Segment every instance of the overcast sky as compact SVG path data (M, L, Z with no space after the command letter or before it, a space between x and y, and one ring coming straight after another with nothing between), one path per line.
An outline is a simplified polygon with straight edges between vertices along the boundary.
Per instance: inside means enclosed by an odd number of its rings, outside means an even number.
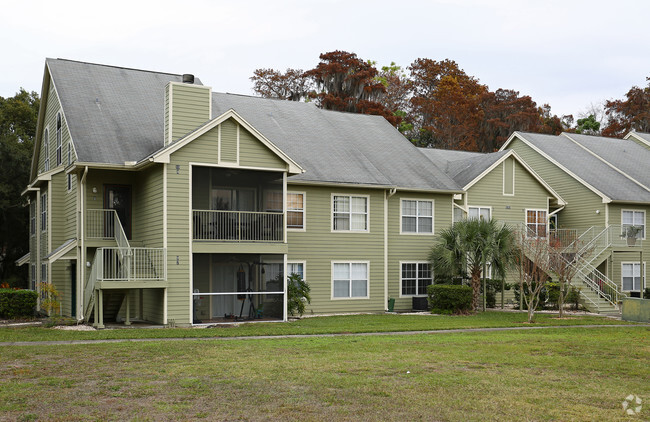
M548 103L555 114L580 114L591 104L622 97L633 86L646 86L645 76L650 76L650 0L534 1L521 0L339 1L279 0L249 1L166 1L112 0L107 2L83 1L23 1L0 0L0 97L13 96L20 87L40 93L45 57L52 57L175 73L193 73L215 91L252 94L250 76L257 67L311 69L318 63L318 54L339 49L356 53L360 58L374 60L381 66L393 61L405 68L417 58L454 59L461 68L494 90L498 88L513 89L530 96L539 104Z

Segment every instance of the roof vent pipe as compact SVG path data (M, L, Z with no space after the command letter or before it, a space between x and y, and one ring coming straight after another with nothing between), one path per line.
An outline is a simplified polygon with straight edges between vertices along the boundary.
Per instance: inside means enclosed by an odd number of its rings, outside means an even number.
M182 82L188 84L194 84L194 75L190 74L183 74L182 77Z

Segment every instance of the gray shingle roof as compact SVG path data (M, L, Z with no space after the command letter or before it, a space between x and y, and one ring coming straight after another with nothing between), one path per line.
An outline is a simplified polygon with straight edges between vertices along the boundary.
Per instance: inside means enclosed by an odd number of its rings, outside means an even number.
M426 148L422 148L419 150L434 163L443 169L447 175L462 187L467 185L507 153L509 151L503 151L491 153L480 153L438 149Z
M307 171L303 175L291 176L291 180L392 186L406 188L434 190L459 191L459 187L382 117L322 110L312 104L230 94L213 93L213 118L231 108Z
M405 188L448 191L459 191L457 184L429 160L382 117L326 111L309 104L229 94L213 93L213 118L232 108L267 138L305 169L306 173L291 178L293 180L390 186ZM146 71L58 59L48 59L47 63L59 95L79 160L85 162L122 164L129 161L140 161L163 147L164 105L164 88L169 81L181 82L182 75Z
M147 71L59 59L47 59L46 63L49 68L63 108L79 161L100 163L123 164L127 161L137 161L163 146L164 107L164 88L169 81L182 82L182 75ZM202 83L196 78L195 84Z
M650 142L650 133L636 132L635 130L634 134L640 138L644 139L645 141Z
M632 181L614 168L595 156L565 135L547 135L517 132L519 135L580 178L611 199L617 201L629 201L650 202L650 192ZM626 148L621 146L633 145L633 141L621 141L621 144L607 144L603 146L595 147L591 141L582 138L593 138L582 134L580 137L582 144L589 145L593 147L603 154L603 158L607 160L614 160L623 166L622 171L631 170L629 164L623 163L619 154ZM650 158L646 158L645 164L640 164L640 170L647 169L650 162ZM594 137L596 141L607 138ZM571 137L578 136L573 134L567 134ZM617 158L613 158L616 154Z

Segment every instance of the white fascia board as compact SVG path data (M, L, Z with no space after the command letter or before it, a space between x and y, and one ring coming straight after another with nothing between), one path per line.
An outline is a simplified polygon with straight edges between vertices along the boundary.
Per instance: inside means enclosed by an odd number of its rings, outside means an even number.
M562 170L581 184L590 190L601 198L603 203L609 203L613 200L588 183L564 166L551 157L543 151L527 140L525 138L522 134L518 132L514 132L502 147L500 150L504 149L511 143L514 138L517 138L523 142L532 149Z

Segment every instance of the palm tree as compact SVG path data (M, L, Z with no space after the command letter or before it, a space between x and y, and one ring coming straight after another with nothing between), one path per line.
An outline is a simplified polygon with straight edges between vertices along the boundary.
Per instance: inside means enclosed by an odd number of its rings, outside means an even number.
M499 224L495 220L473 219L458 221L451 227L441 232L438 236L429 258L436 278L451 279L457 277L470 278L473 291L472 307L475 312L478 308L481 274L485 285L485 270L487 266L491 266L493 274L503 279L507 270L513 265L516 254L514 231L504 224Z

